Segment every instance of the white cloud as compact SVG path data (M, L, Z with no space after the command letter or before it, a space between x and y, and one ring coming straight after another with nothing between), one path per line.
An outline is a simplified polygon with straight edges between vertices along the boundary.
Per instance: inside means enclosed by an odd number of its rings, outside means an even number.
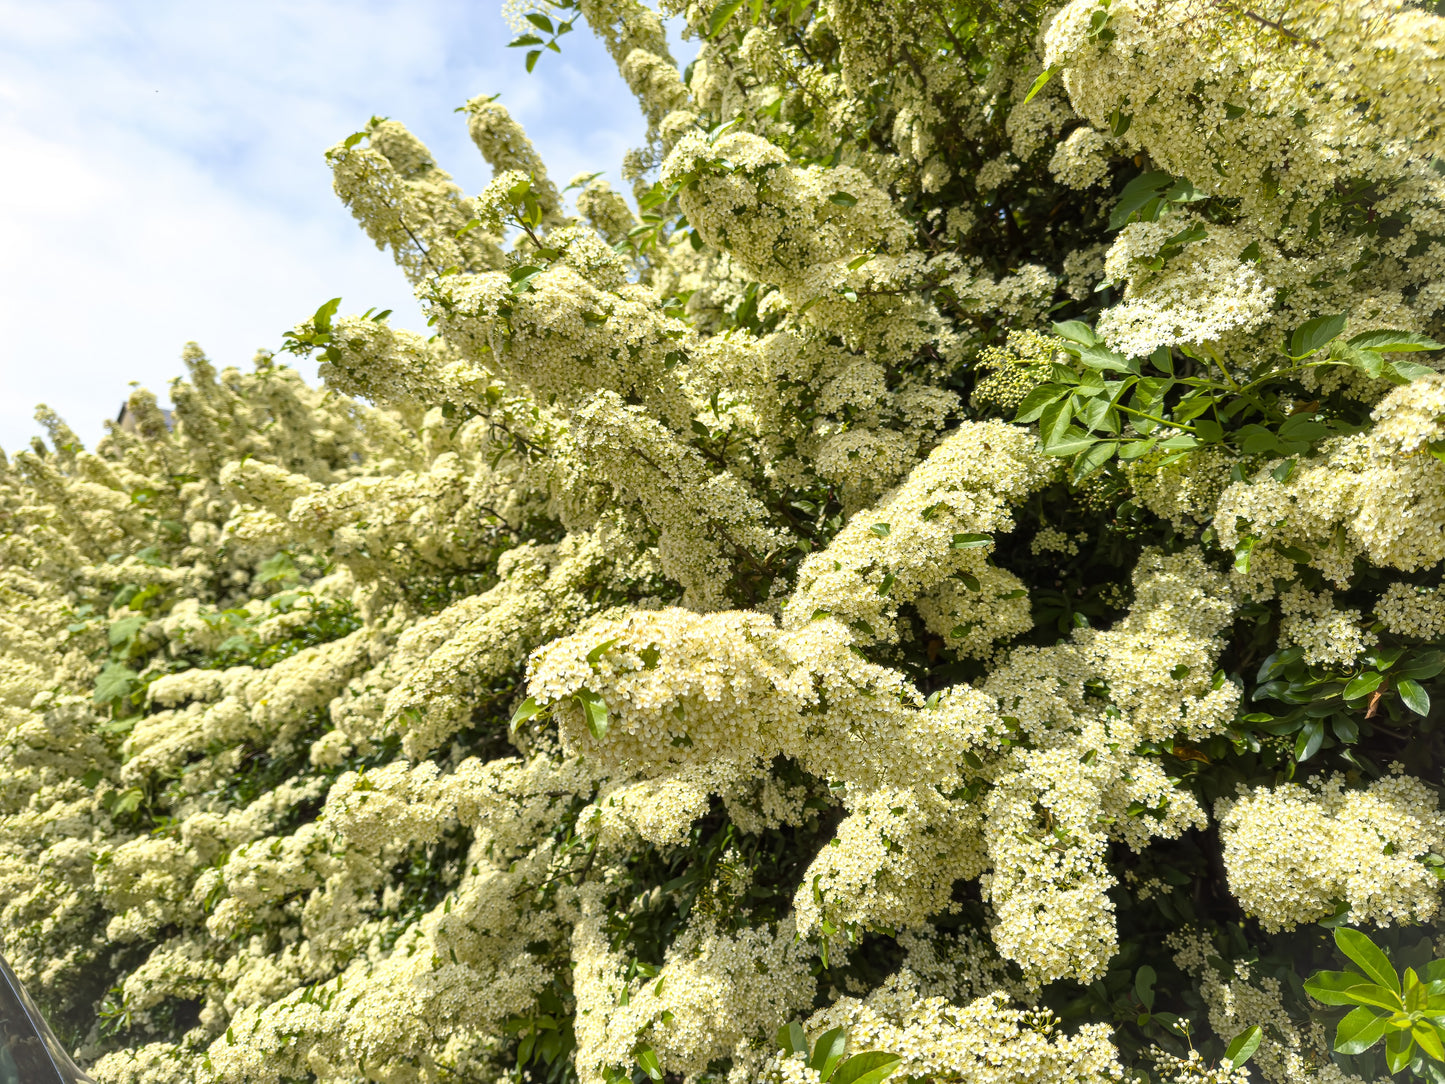
M333 195L321 151L376 113L404 120L466 188L479 189L489 174L453 109L471 95L500 91L561 182L582 169L616 170L625 148L641 139L641 116L601 46L581 27L529 77L498 10L458 0L259 2L243 5L198 4L184 0L0 2L0 138L7 160L0 188L0 447L17 448L39 429L30 416L37 401L52 405L89 442L137 380L163 395L185 340L196 339L219 364L245 365L257 347L276 348L283 331L331 296L342 295L344 310L391 306L404 326L420 322L406 284L386 255L375 250Z

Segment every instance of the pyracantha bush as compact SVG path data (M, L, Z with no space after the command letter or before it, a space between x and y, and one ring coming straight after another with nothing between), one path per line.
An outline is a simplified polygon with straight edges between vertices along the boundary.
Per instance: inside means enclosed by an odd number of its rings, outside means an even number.
M0 933L5 954L100 1081L118 1082L822 1081L835 1040L904 1078L984 1084L1142 1080L1346 1084L1388 1071L1380 1052L1330 1051L1336 1010L1308 997L1303 979L1338 962L1327 928L1361 926L1401 966L1437 955L1445 831L1437 676L1445 669L1445 388L1432 337L1445 333L1445 20L1404 0L1075 0L1049 8L1028 0L664 0L701 50L680 72L657 14L633 0L554 0L513 9L533 79L548 78L548 47L581 19L602 39L643 108L648 140L623 166L637 208L594 176L560 189L499 100L479 96L461 110L496 179L469 197L400 123L378 119L328 151L338 194L413 285L433 328L414 333L328 303L286 336L287 350L320 359L321 390L267 354L243 374L188 347L170 418L142 391L93 452L43 408L49 438L0 461Z

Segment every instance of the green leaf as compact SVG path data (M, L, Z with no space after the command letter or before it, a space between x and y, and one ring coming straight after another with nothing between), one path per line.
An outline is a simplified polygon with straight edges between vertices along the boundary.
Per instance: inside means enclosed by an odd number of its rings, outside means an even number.
M1359 967L1364 974L1377 983L1398 993L1400 989L1399 978L1385 953L1360 931L1345 926L1335 931L1334 938L1337 946L1341 952Z
M609 725L609 712L605 701L598 695L584 688L575 693L575 699L582 708L587 726L594 739L600 741L605 738Z
M331 329L331 321L338 309L341 301L339 296L326 302L317 309L312 319L313 328L320 333L329 333Z
M661 1082L664 1078L664 1074L659 1061L655 1052L650 1046L642 1046L635 1055L637 1064L651 1080Z
M540 714L544 709L538 705L533 697L528 696L514 712L511 717L509 724L509 731L515 732L516 728L524 722Z
M1027 394L1020 404L1015 418L1016 422L1025 423L1039 419L1047 407L1069 394L1071 390L1068 386L1056 383L1048 383L1035 388Z
M1368 984L1369 980L1359 973L1348 971L1322 971L1314 974L1303 984L1307 994L1326 1005L1342 1005L1355 1003L1344 996L1344 992L1351 987L1363 984Z
M1329 428L1318 420L1316 415L1308 413L1292 414L1279 428L1279 437L1285 440L1315 442L1331 434Z
M122 618L108 627L108 643L114 648L131 642L139 631L148 624L149 619L143 615L138 614Z
M846 1049L846 1030L841 1027L834 1027L819 1037L807 1062L808 1066L818 1071L822 1080L827 1082L844 1057Z
M1249 536L1237 543L1234 549L1234 569L1242 573L1248 573L1252 552L1258 542L1257 538Z
M829 1084L878 1084L894 1072L902 1062L900 1055L879 1051L870 1051L853 1055L835 1070Z
M1366 1008L1360 1007L1353 1010L1343 1018L1337 1028L1334 1048L1336 1052L1348 1055L1360 1054L1380 1040L1385 1032L1388 1016L1377 1014Z
M1047 84L1058 69L1052 66L1044 69L1042 73L1038 76L1032 85L1022 104L1028 104Z
M525 15L526 20L534 26L548 34L555 33L554 27L551 21L546 15L536 12L532 12Z
M1072 422L1073 414L1073 399L1063 398L1042 410L1039 420L1041 442L1046 450L1051 443L1061 438Z
M1043 449L1048 456L1067 457L1086 450L1098 442L1098 438L1075 426L1069 426L1061 435L1051 442L1045 444Z
M1343 313L1311 319L1298 327L1292 335L1289 344L1289 356L1293 359L1298 360L1316 352L1338 336L1344 329L1346 317Z
M1224 434L1222 426L1217 422L1210 419L1200 419L1195 426L1195 433L1200 440L1205 443L1218 443L1223 440Z
M1125 186L1111 214L1109 224L1109 229L1118 229L1125 225L1133 215L1151 202L1161 197L1171 186L1175 180L1170 174L1160 171L1154 171L1137 176Z
M779 1028L776 1037L776 1041L784 1054L789 1055L799 1052L806 1054L808 1050L808 1043L806 1034L800 1023L794 1021Z
M1390 362L1390 369L1403 381L1407 383L1423 376L1434 374L1436 370L1428 366L1413 362L1397 359Z
M1296 739L1294 751L1294 759L1301 764L1312 757L1321 748L1324 737L1324 729L1323 720L1313 719L1308 721L1300 731Z
M144 792L136 788L129 788L118 795L111 804L111 815L118 816L128 814L138 809L144 797Z
M130 693L139 675L121 663L112 661L105 664L98 675L94 692L95 703L108 703L126 696Z
M526 70L529 74L533 72L542 52L540 49L533 49L526 54L525 61L525 66Z
M1061 338L1085 346L1092 346L1100 344L1101 340L1089 325L1077 320L1070 320L1051 325L1053 332Z
M534 34L525 34L515 39L509 43L508 47L523 47L544 44L544 39Z
M1111 441L1097 443L1085 450L1076 462L1073 469L1073 478L1076 483L1091 475L1101 468L1115 455L1119 446L1117 442Z
M829 202L842 207L851 207L856 205L857 198L848 193L839 191L831 194L828 198Z
M618 642L616 637L604 641L593 648L587 653L586 658L589 667L595 669L600 659Z
M1415 714L1423 717L1429 714L1431 703L1428 693L1417 681L1409 678L1403 678L1396 683L1396 690L1405 706Z
M1409 1030L1387 1030L1385 1049L1386 1055L1386 1061L1391 1073L1397 1073L1402 1071L1410 1064L1413 1041Z
M1422 1020L1415 1023L1412 1028L1411 1035L1414 1040L1429 1056L1437 1061L1445 1061L1445 1045L1442 1045L1441 1035L1436 1026L1432 1022Z
M1391 330L1378 330L1358 334L1348 340L1349 345L1363 349L1384 352L1407 352L1445 349L1445 346L1427 337L1408 332Z
M1345 700L1356 700L1375 692L1383 682L1383 676L1375 671L1367 671L1350 681L1344 689L1343 694Z
M1262 1040L1262 1028L1256 1024L1235 1036L1228 1045L1225 1057L1236 1069L1241 1068L1257 1050Z
M1348 988L1344 993L1347 1003L1393 1011L1403 1010L1403 1004L1400 996L1391 990L1377 983L1365 982Z
M743 0L726 0L714 9L708 21L705 33L706 38L713 38L732 17L742 5Z
M1108 371L1135 374L1139 374L1140 366L1137 360L1131 360L1101 345L1081 346L1074 352L1084 365L1097 371Z
M953 536L950 548L959 549L978 548L990 545L994 542L993 535L977 533L958 533Z
M1146 1010L1152 1010L1154 1002L1154 988L1157 978L1157 973L1151 966L1145 965L1140 967L1136 973L1134 983L1134 991L1136 997Z
M1383 355L1374 351L1347 347L1340 356L1343 361L1373 379L1379 379L1382 375L1385 363Z
M1159 447L1168 450L1190 450L1200 446L1200 441L1191 434L1180 434L1161 441Z

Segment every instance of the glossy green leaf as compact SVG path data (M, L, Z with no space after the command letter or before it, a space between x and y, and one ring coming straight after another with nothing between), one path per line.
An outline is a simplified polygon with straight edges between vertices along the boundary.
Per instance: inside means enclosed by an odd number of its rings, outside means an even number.
M1429 714L1431 703L1428 693L1418 682L1410 678L1403 678L1396 683L1396 690L1405 706L1415 714L1423 717Z
M1044 445L1044 451L1051 456L1060 457L1067 457L1086 450L1098 442L1098 438L1074 426L1070 426L1054 440Z
M846 1030L841 1027L834 1027L818 1038L807 1064L818 1072L822 1080L827 1082L844 1057L846 1049Z
M1376 691L1380 686L1384 677L1376 671L1368 671L1349 681L1342 694L1346 700L1352 700L1359 699Z
M1055 67L1047 67L1043 71L1036 79L1032 85L1022 104L1027 104L1045 87L1057 70Z
M329 333L331 329L331 322L337 311L342 300L339 296L329 300L318 308L312 318L312 324L315 331L321 333Z
M533 697L528 696L518 707L511 716L509 727L510 731L515 731L518 726L541 713L544 709L538 705Z
M651 1080L661 1082L664 1078L664 1074L655 1051L649 1046L644 1046L637 1051L636 1058L637 1064Z
M1089 325L1076 319L1052 324L1054 334L1068 341L1087 346L1091 346L1101 343L1099 337Z
M1399 1030L1391 1030L1387 1024L1385 1044L1386 1063L1391 1073L1398 1073L1407 1068L1411 1060L1411 1051L1413 1040L1409 1029Z
M1404 1006L1400 995L1384 986L1373 982L1363 982L1347 989L1342 993L1348 1003L1394 1011L1402 1010Z
M1076 482L1080 481L1100 469L1114 456L1118 449L1118 443L1110 441L1098 443L1089 448L1080 456L1073 469L1073 477Z
M1063 437L1070 427L1073 416L1073 406L1071 398L1063 398L1043 409L1039 418L1041 442L1046 450Z
M1436 1025L1428 1021L1418 1021L1412 1027L1411 1036L1426 1054L1437 1061L1445 1061L1445 1046L1442 1042L1441 1034Z
M993 536L988 534L974 533L958 533L953 536L950 548L957 549L979 548L990 545L994 542Z
M808 1041L804 1030L799 1022L793 1021L779 1028L776 1037L777 1044L785 1055L789 1055L799 1052L808 1053Z
M1349 1055L1357 1055L1376 1043L1384 1036L1389 1015L1378 1014L1367 1008L1360 1007L1353 1010L1343 1018L1337 1027L1334 1048L1336 1052Z
M601 741L606 736L609 725L609 712L606 702L598 695L586 689L581 689L574 697L583 710L584 718L589 731L595 739Z
M1263 1034L1260 1026L1255 1025L1235 1036L1228 1045L1225 1057L1236 1069L1242 1067L1257 1050L1262 1040Z
M1400 985L1398 975L1385 953L1364 934L1352 928L1340 928L1335 931L1334 939L1339 950L1360 968L1365 975L1378 984L1399 993Z
M1121 192L1118 200L1111 213L1109 225L1112 230L1122 228L1132 216L1151 202L1161 197L1174 183L1174 177L1166 172L1156 171L1143 174L1130 181Z
M877 1084L892 1074L903 1061L899 1055L880 1051L871 1051L852 1055L835 1070L829 1084Z
M1296 739L1294 750L1294 758L1297 762L1302 763L1308 760L1321 748L1324 737L1324 725L1322 720L1312 719L1307 722L1300 731Z
M594 646L586 655L586 661L590 668L596 669L597 665L601 659L617 642L617 638L611 638Z

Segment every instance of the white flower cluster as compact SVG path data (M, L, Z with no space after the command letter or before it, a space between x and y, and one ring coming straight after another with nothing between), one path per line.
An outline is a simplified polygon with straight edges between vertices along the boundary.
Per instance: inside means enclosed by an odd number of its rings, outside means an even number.
M903 1058L898 1074L935 1080L1002 1084L1023 1079L1047 1084L1103 1084L1124 1079L1107 1026L1087 1025L1073 1034L1060 1034L1056 1020L1046 1011L1012 1009L1005 994L995 992L959 1006L938 997L920 997L906 982L880 987L864 1001L847 996L809 1021L814 1027L844 1026L855 1049L893 1051Z
M855 515L827 548L807 557L799 572L799 585L784 609L785 622L793 628L822 614L844 621L868 640L896 641L898 607L944 584L952 575L984 575L996 535L1014 527L1010 508L1054 477L1055 468L1035 450L1033 438L1023 429L997 422L964 424L933 451L925 461L866 515Z
M1304 660L1309 664L1331 665L1344 669L1351 668L1360 654L1374 643L1375 637L1361 626L1361 613L1357 610L1340 610L1334 606L1333 595L1329 592L1314 593L1295 585L1280 597L1280 606L1283 617L1280 629L1280 644L1302 647Z
M1349 787L1342 776L1333 775L1311 786L1285 783L1221 802L1217 808L1231 890L1247 910L1269 931L1284 929L1333 914L1337 903L1348 904L1352 921L1384 924L1427 921L1439 910L1441 880L1419 860L1429 854L1445 851L1445 820L1433 789L1408 776L1388 776L1363 789Z
M1418 588L1410 584L1398 582L1390 585L1375 605L1375 614L1388 630L1398 635L1428 639L1435 639L1445 635L1445 598L1440 597L1437 589Z
M1310 554L1310 563L1339 585L1349 582L1352 560L1361 554L1378 566L1406 571L1433 567L1445 558L1445 534L1438 526L1445 518L1445 463L1417 450L1433 431L1433 403L1445 378L1426 377L1393 390L1373 412L1382 425L1356 436L1334 438L1324 444L1324 455L1302 463L1282 483L1270 473L1278 464L1268 465L1252 478L1231 484L1219 498L1215 518L1221 544L1233 547L1246 537L1302 549Z
M646 119L646 143L625 158L628 200L591 174L560 191L523 129L493 95L458 110L493 177L469 196L399 122L375 119L327 152L338 195L413 285L432 325L420 334L326 304L288 333L285 350L318 358L322 390L263 352L250 370L217 369L191 346L168 413L140 390L94 451L43 407L44 439L0 460L0 948L101 1084L528 1081L820 1084L796 1040L845 1028L847 1051L896 1054L896 1079L1003 1084L1103 1084L1145 1074L1177 1084L1244 1084L1219 1053L1246 1026L1266 1029L1255 1063L1270 1084L1348 1084L1272 936L1330 916L1437 936L1445 835L1433 672L1445 640L1445 387L1427 337L1445 337L1442 19L1402 0L1208 6L1185 0L945 5L908 0L776 4L508 1L505 14L552 65L544 35L585 21L613 58ZM1164 1045L1155 1024L1199 1010L1188 1053ZM664 16L699 41L686 72L671 58ZM1206 902L1229 891L1258 924L1226 924ZM1067 466L1083 425L1119 434ZM1338 698L1369 664L1379 696ZM1289 679L1254 699L1285 648ZM1329 741L1278 737L1304 719Z

